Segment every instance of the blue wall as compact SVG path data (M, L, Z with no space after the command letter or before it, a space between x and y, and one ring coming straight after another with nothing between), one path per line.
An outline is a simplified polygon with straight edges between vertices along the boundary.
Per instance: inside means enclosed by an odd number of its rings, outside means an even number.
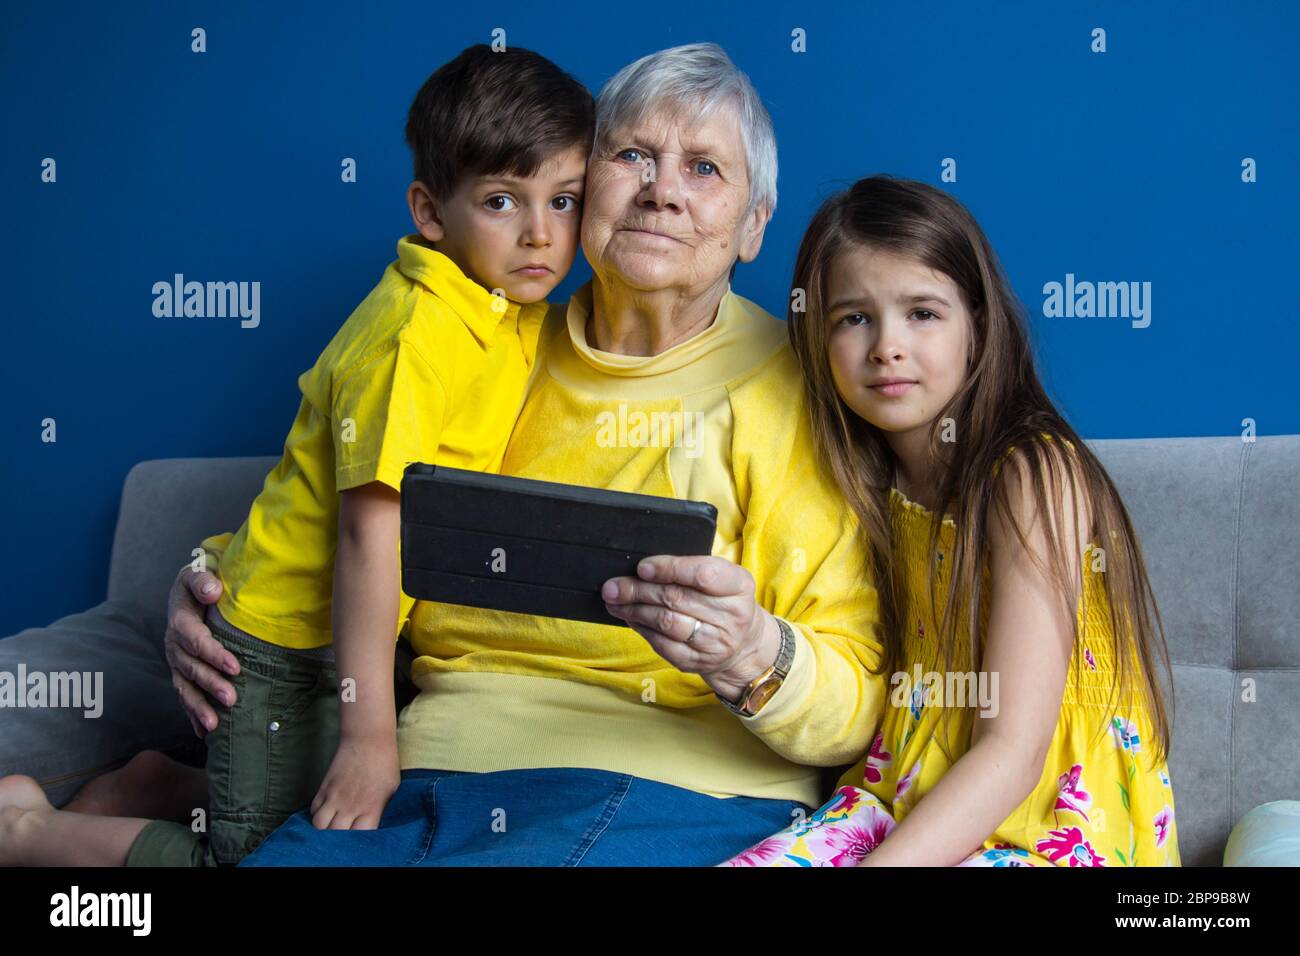
M679 4L495 3L480 15L473 4L311 3L47 3L6 10L1 61L6 148L0 151L5 305L0 412L7 546L0 557L0 635L100 602L121 480L132 464L146 458L278 453L297 406L296 379L379 276L409 224L403 196L411 172L402 136L406 108L422 80L439 64L501 26L510 43L543 51L596 90L619 66L655 49L705 39L720 42L754 81L773 114L781 150L780 204L759 261L737 272L737 290L782 316L795 247L817 202L861 176L882 170L944 185L970 206L989 233L1032 317L1047 385L1080 432L1090 438L1237 434L1248 416L1263 434L1300 433L1295 231L1299 222L1296 5L1253 3L869 3L821 12L806 3ZM261 282L261 325L244 330L236 319L156 319L151 286L180 272L193 279ZM1042 287L1070 273L1079 280L1151 282L1151 326L1138 330L1126 319L1045 318ZM358 182L340 182L341 158L357 158ZM566 294L590 276L582 261L558 291ZM207 53L191 53L190 30L207 30ZM957 182L941 183L943 158L957 159ZM791 52L792 29L806 30L807 53ZM1242 182L1243 158L1256 159L1258 182ZM40 181L45 157L57 160L57 182ZM1106 52L1091 52L1093 27L1106 29ZM57 443L42 442L43 419L56 419Z

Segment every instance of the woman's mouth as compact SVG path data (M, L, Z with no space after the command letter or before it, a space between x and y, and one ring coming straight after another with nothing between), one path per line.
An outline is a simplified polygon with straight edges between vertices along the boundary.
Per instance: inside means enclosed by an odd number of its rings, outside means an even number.
M655 239L674 242L680 241L674 237L648 230L636 229L628 229L622 230L643 238Z

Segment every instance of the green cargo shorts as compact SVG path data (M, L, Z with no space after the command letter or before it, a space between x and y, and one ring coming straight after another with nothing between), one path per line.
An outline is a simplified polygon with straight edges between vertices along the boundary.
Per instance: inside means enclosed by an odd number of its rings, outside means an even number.
M336 665L330 652L288 650L232 628L209 610L207 627L240 661L240 674L229 678L238 696L235 706L219 714L219 727L206 736L209 803L206 813L196 812L193 825L154 820L143 829L129 851L127 866L223 866L236 864L285 820L311 803L335 754L339 735L339 692Z

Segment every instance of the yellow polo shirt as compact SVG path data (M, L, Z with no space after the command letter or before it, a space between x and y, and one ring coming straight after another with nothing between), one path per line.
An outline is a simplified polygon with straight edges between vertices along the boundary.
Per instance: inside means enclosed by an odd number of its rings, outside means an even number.
M229 623L269 642L292 648L314 648L332 643L331 611L340 491L379 481L397 490L407 463L424 462L482 471L498 471L532 366L546 302L524 305L496 296L467 277L454 261L411 234L398 242L398 257L298 383L303 396L280 461L267 477L240 530L211 537L201 543L225 587L218 608ZM409 615L414 600L401 593L395 638Z

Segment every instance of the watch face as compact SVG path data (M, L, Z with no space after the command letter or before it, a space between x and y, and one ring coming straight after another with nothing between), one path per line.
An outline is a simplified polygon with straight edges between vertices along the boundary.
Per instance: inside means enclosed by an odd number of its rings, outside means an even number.
M757 713L777 691L783 682L780 678L774 677L761 684L750 696L747 709L753 714Z

